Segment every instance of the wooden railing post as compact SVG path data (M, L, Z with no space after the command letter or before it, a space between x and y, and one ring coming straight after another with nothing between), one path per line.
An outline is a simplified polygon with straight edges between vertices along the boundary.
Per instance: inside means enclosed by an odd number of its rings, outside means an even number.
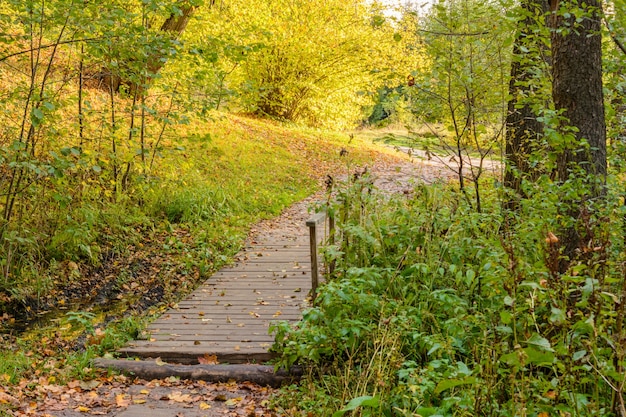
M317 243L317 225L324 220L327 214L322 212L316 214L306 221L306 224L309 229L310 243L311 268L312 290L312 295L311 293L312 301L314 302L317 294L317 290L319 283L319 269Z

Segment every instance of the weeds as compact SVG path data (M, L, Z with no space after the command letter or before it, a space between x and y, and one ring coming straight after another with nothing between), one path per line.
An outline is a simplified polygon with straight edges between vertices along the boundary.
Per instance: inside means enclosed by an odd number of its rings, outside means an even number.
M281 354L279 365L305 364L312 369L301 393L305 410L330 415L346 406L351 399L369 397L378 399L376 408L361 408L358 415L485 416L539 416L556 415L587 416L624 415L624 341L623 319L624 282L623 237L614 225L621 219L619 200L608 199L607 207L583 209L581 226L590 244L581 249L580 260L571 264L565 273L561 272L562 256L556 235L562 221L550 193L563 193L562 187L550 188L527 205L514 222L503 223L496 197L484 200L489 209L477 214L448 185L418 186L412 197L398 196L390 198L375 191L366 177L346 184L339 192L335 209L338 234L337 243L325 252L337 266L319 293L316 306L306 311L301 322L294 327L278 325L275 347ZM318 401L325 396L336 397L336 401ZM616 213L611 221L603 213Z
M161 154L156 156L151 175L129 177L125 193L113 201L98 188L103 179L88 161L77 163L57 179L46 180L49 187L35 187L38 198L33 216L25 216L19 228L7 230L3 238L4 251L1 258L0 295L2 335L0 376L13 384L38 372L50 372L46 364L55 359L60 369L57 378L82 377L90 358L111 352L131 338L138 336L144 323L162 307L179 299L228 261L240 247L250 226L260 219L276 215L289 204L304 197L315 189L319 175L344 169L346 159L338 154L342 146L350 149L349 161L360 164L371 159L371 149L359 149L360 143L348 144L345 136L330 134L327 139L316 132L306 133L282 127L278 124L224 115L213 121L193 124L195 134L188 138L183 126L178 140L164 139ZM37 320L42 327L32 326L24 332L25 320ZM301 163L304 158L312 165Z

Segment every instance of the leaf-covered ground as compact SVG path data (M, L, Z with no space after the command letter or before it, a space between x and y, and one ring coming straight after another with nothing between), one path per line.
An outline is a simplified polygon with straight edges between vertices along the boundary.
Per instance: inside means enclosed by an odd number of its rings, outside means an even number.
M237 383L211 384L200 381L182 381L174 377L161 380L146 381L119 375L102 375L101 377L87 381L74 380L64 385L56 384L53 378L43 376L36 380L24 381L9 392L0 387L0 404L13 406L18 411L4 411L10 416L40 416L69 417L94 415L127 417L140 416L204 417L223 416L269 416L273 414L267 409L268 399L271 389L248 383Z
M95 331L78 341L69 342L61 337L47 337L41 342L42 350L26 354L41 355L42 366L16 384L9 384L8 377L0 375L0 415L19 416L49 416L62 417L96 415L131 417L148 415L153 417L162 416L272 416L272 411L267 408L273 390L248 383L212 384L199 381L184 381L174 378L149 381L87 369L83 370L85 378L62 383L63 368L69 365L66 359L59 359L58 350L78 350L91 343L98 343L97 339L102 333L97 326ZM167 294L174 294L173 287L163 288L163 281L157 277L168 274L167 285L181 288L194 285L199 277L186 275L178 262L165 248L175 246L173 240L184 242L191 238L184 230L177 230L168 235L156 235L130 250L126 257L112 260L97 271L94 282L105 283L110 277L118 276L122 270L131 277L126 284L121 285L122 291L106 295L107 300L118 299L122 304L133 298L135 309L146 309L155 304L166 301ZM369 170L375 172L376 186L392 192L410 192L412 182L416 180L431 182L447 174L442 166L415 164L385 159ZM251 229L254 234L269 229L284 228L286 233L294 226L289 209L283 215L268 221L261 222Z

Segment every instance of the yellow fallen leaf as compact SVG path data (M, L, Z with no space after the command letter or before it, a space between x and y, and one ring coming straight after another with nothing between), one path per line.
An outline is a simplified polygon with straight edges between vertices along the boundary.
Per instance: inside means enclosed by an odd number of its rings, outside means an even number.
M89 412L90 410L90 408L83 406L79 406L74 410L83 413Z
M85 391L89 391L93 390L99 386L100 386L101 382L96 380L92 380L90 381L78 381L78 385L81 389Z
M216 355L214 355L206 354L198 358L198 360L199 364L208 365L214 365L219 363Z
M193 398L188 394L184 394L180 391L176 391L168 395L167 398L171 401L183 403L186 402L192 402Z
M132 401L134 402L132 403L137 404L142 404L146 403L146 399L136 399Z
M115 398L116 405L120 408L127 407L130 405L130 399L129 397L128 399L126 394L117 394Z
M150 390L144 389L140 391L140 394L145 395L147 395L151 392L149 391Z
M211 405L210 405L205 402L201 402L199 405L199 408L202 410L207 410L211 408Z
M4 392L0 391L0 404L10 404L14 406L18 406L21 402L16 398Z
M233 407L237 405L238 403L242 401L242 397L235 397L237 398L232 398L227 400L224 404L228 407Z

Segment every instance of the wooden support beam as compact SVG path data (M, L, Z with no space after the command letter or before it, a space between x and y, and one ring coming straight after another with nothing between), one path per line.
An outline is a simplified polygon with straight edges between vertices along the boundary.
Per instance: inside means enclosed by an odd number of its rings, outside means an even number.
M311 266L312 288L311 297L314 303L316 297L317 289L319 282L319 266L317 254L318 254L317 245L317 230L319 224L323 224L326 218L326 213L322 212L314 215L306 221L306 224L309 229L310 245Z
M161 363L155 360L151 361L119 360L99 358L94 360L93 365L98 368L114 370L139 377L146 380L161 379L173 376L183 379L200 380L215 383L233 381L243 382L248 381L264 386L279 387L283 384L297 382L302 375L302 368L294 367L288 371L282 370L275 371L273 366L246 364L230 365L226 364L206 365L201 364L195 365L184 365Z

